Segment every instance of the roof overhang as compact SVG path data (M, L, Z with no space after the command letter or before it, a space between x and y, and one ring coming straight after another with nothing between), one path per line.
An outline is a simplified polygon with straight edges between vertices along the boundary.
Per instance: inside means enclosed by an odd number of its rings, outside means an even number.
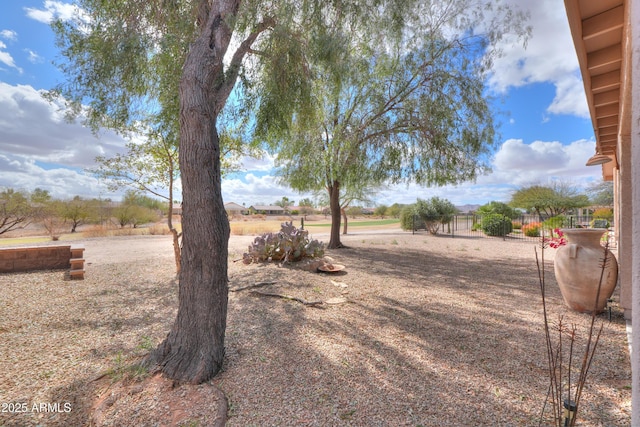
M613 169L618 167L620 158L619 144L625 135L630 135L630 91L631 80L629 70L630 44L627 0L565 0L565 7L579 63L596 140L596 152L612 157L613 161L602 165L603 177L608 180L612 179Z

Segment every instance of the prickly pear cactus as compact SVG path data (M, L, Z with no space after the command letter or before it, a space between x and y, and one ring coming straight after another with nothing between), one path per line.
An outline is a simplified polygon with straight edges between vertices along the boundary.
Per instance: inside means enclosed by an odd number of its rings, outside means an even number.
M322 257L324 254L324 244L314 239L309 239L307 230L302 230L295 227L292 222L286 222L281 224L281 230L276 233L266 233L255 238L253 243L248 248L248 252L243 254L243 263L248 264L255 262L282 261L285 262L295 262L305 258Z

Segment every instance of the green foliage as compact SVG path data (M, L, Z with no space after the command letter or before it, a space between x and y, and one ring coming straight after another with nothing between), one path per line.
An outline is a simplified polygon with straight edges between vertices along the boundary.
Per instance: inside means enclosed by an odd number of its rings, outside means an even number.
M561 228L565 226L567 222L566 217L562 215L558 215L548 219L543 222L543 225L544 229L549 230L554 230L557 228Z
M426 228L426 224L424 222L417 214L415 210L415 205L408 205L403 207L400 213L400 221L401 229L406 231L407 230L420 229Z
M515 209L503 202L492 201L482 206L477 210L477 214L483 216L490 214L500 214L509 218L514 219L519 217L520 213Z
M426 228L430 234L437 234L441 224L446 224L452 221L453 217L457 211L455 207L450 201L436 197L432 197L430 200L424 200L418 199L414 207L414 211L424 223Z
M148 223L155 222L159 219L158 215L155 211L140 205L130 204L124 204L114 210L113 214L121 228L123 228L128 225L136 229L140 225Z
M349 206L345 211L345 213L353 218L363 215L363 211L361 206Z
M522 228L522 223L519 221L512 221L513 229L516 230L521 230Z
M593 218L596 219L605 219L610 222L613 221L613 209L609 208L598 208L600 209L596 209L593 213Z
M277 153L275 163L282 180L298 191L357 191L365 186L377 187L386 182L414 182L441 185L469 180L488 169L487 155L496 141L491 104L485 87L487 67L497 53L495 43L507 29L523 35L522 16L487 1L481 8L471 7L466 1L453 1L446 7L429 7L430 19L419 19L422 13L411 6L414 2L382 2L370 10L367 2L356 2L363 13L367 9L367 22L351 21L347 31L341 24L343 14L325 15L326 25L311 37L307 45L313 110L288 122L266 138ZM398 28L412 28L404 37L390 39L385 25L389 7L400 9ZM473 31L489 9L497 13L491 32L480 35ZM477 60L478 46L483 46L483 61ZM278 99L278 103L287 106L289 102ZM443 26L450 29L444 35Z
M391 217L395 218L399 218L401 210L403 209L403 206L397 203L394 203L387 209L386 214Z
M33 211L29 201L29 195L23 192L16 191L10 187L0 192L0 235L13 230L27 225L33 216Z
M317 240L308 238L308 230L301 230L293 226L292 222L286 222L281 224L281 230L277 233L266 233L261 236L256 237L254 241L249 247L249 251L243 254L243 263L248 264L255 262L275 261L292 262L299 261L304 258L322 257L324 254L324 245Z
M48 190L44 190L36 187L30 195L30 199L32 203L37 204L45 204L51 201L52 198Z
M385 205L379 205L381 206L377 206L374 211L374 215L379 216L382 218L386 215L389 208Z
M315 205L313 201L309 198L302 198L298 203L299 206L302 207L308 207L313 209Z
M274 205L282 207L287 213L289 206L293 205L295 203L293 200L289 200L289 198L285 196L281 200L274 202Z
M571 209L589 206L589 200L587 196L579 193L577 189L573 188L566 184L557 183L551 186L534 185L529 187L521 188L513 194L509 204L513 207L517 207L525 209L530 212L534 212L540 216L549 217L560 215Z
M72 233L76 232L77 228L81 225L97 221L99 214L98 212L99 206L96 200L86 200L77 196L72 199L62 204L60 211L60 215L66 222L70 223Z
M481 223L483 232L489 236L505 236L512 232L512 224L511 219L503 215L499 214L490 214L483 217Z
M590 203L597 206L612 206L614 202L613 183L612 181L603 181L594 184L587 189L587 194L589 195Z

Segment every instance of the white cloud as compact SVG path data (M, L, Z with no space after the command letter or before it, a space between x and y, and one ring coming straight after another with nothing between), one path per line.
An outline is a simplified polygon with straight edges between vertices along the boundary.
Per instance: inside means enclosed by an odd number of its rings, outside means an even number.
M248 206L256 204L272 204L283 197L287 197L296 202L305 197L313 198L313 194L301 194L278 182L278 178L272 175L265 175L261 176L257 174L247 173L243 179L239 178L231 178L223 179L222 184L222 191L224 202L235 202L240 204L244 203Z
M45 59L35 52L29 49L25 49L25 52L27 52L29 62L34 63L32 64L43 63Z
M255 158L246 156L241 159L241 169L245 171L252 172L250 171L259 172L269 171L273 169L274 165L274 157L270 154L266 153L262 158Z
M44 3L44 10L35 8L31 8L25 7L24 9L28 17L42 23L49 24L55 19L59 19L65 21L72 20L78 16L78 7L72 4L66 3L59 1L46 0Z
M7 66L16 70L20 73L22 73L22 69L16 65L15 61L11 54L6 50L7 46L4 42L0 41L0 63L4 64Z
M54 198L63 199L68 199L76 195L86 198L91 198L100 196L109 197L114 197L106 192L106 187L95 178L77 170L60 167L46 169L38 165L33 160L18 156L0 154L0 188L12 188L18 190L32 191L36 188L46 189Z
M585 166L587 159L594 153L595 145L594 141L580 140L564 145L556 141L535 141L527 145L521 140L512 139L504 142L494 157L493 166L493 171L490 175L479 178L478 183L483 184L509 183L515 186L523 186L538 182L543 184L556 180L589 182L600 179L600 169Z
M1 38L12 41L17 41L17 34L15 31L6 29L0 31L0 38Z
M505 37L501 44L504 55L496 60L489 82L491 88L498 93L506 93L510 87L518 87L533 83L550 82L556 86L556 96L547 111L554 114L572 114L581 117L589 117L583 85L579 77L579 67L564 8L557 0L543 0L533 3L528 0L511 0L510 3L530 12L531 17L529 23L532 27L532 35L525 48L516 42L515 37Z
M508 202L513 192L518 188L536 183L549 184L554 181L573 183L577 186L586 186L601 179L601 169L585 166L587 159L594 153L595 143L591 140L579 140L566 145L556 141L534 141L528 144L520 139L511 139L504 142L498 149L491 162L492 173L478 177L477 181L439 187L424 187L414 183L391 185L386 188L380 189L370 196L375 205L399 203L404 204L414 203L417 198L427 199L435 196L447 199L456 205L473 204L484 204L494 200ZM296 201L305 197L313 198L313 195L302 195L279 183L273 175L262 175L258 173L247 173L244 179L238 178L224 179L222 184L224 200L248 205L255 204L270 204L284 196Z
M99 188L96 179L77 171L95 165L94 160L97 155L111 156L124 150L125 141L120 137L110 132L105 132L98 138L87 128L78 123L69 123L65 122L59 105L50 105L34 87L24 85L12 86L0 81L0 109L3 113L0 117L0 148L1 162L0 187L17 187L28 190L38 187L47 189L54 194L58 190L61 194L66 187L67 194L80 194L80 190L89 190Z
M0 119L0 152L26 156L42 162L51 162L66 166L85 168L91 166L96 155L105 155L109 156L122 151L125 141L111 132L106 132L98 138L87 128L78 123L66 123L59 105L51 105L43 98L41 93L30 86L23 85L13 86L0 82L0 110L4 112Z

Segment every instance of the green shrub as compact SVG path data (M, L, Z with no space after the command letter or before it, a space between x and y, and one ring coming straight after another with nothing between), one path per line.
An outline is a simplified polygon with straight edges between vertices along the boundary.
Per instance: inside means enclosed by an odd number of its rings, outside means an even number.
M482 217L482 229L486 235L491 236L505 236L513 231L513 227L512 226L511 219L503 215L499 214L490 214Z
M562 215L557 215L559 216L552 217L548 219L543 222L543 227L548 230L554 230L560 228L561 228L566 225L566 218Z
M430 234L436 235L441 225L450 223L457 211L455 207L449 200L433 197L427 200L417 199L414 209L424 222L426 228Z
M506 216L511 219L514 219L520 216L519 211L502 202L492 201L488 203L479 207L477 211L478 214L484 216L491 214L500 214Z
M403 207L400 213L400 224L402 229L406 231L407 230L419 229L425 229L426 227L424 220L419 217L415 212L414 205L410 205Z
M519 221L512 221L512 226L514 230L521 230L522 228L522 223Z
M481 223L474 223L471 228L471 231L477 231L482 229L482 227Z
M539 237L540 235L540 230L542 227L541 223L537 222L533 222L533 223L526 224L522 226L522 232L528 237Z

